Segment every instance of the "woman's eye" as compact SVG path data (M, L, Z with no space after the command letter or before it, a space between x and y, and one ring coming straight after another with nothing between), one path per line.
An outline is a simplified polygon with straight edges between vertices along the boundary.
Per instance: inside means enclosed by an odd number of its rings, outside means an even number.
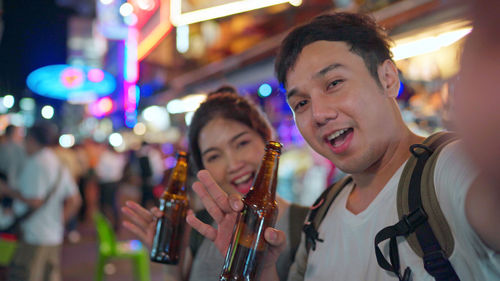
M214 161L218 159L219 157L219 155L215 154L213 155L211 155L206 158L206 161L209 163Z
M242 140L244 141L240 141L237 145L238 148L242 147L246 145L251 141L248 140Z

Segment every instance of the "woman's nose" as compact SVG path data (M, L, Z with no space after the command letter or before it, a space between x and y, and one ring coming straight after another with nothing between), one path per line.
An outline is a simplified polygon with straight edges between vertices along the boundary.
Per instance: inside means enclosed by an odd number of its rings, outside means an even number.
M243 161L241 156L236 152L231 152L233 153L228 153L227 157L228 171L230 173L239 171L244 165L244 161Z

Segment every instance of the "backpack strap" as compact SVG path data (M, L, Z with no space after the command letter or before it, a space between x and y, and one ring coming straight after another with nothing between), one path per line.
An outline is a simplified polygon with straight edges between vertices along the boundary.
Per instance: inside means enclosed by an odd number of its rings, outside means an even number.
M343 189L347 185L352 181L352 176L345 176L344 178L330 186L325 190L315 202L311 208L309 215L303 227L303 231L305 234L306 241L305 245L308 253L312 247L313 252L316 248L316 241L323 242L324 240L319 238L318 228L325 216L329 208L334 200Z
M415 144L410 147L412 155L407 162L402 173L398 188L397 203L398 214L400 221L392 226L387 227L378 232L375 238L375 246L377 261L381 267L396 274L400 280L410 280L411 268L406 268L402 276L400 272L399 257L396 236L405 236L413 251L423 259L426 271L437 280L460 280L448 259L454 248L454 240L448 224L442 212L435 192L434 181L434 171L440 151L449 143L457 139L455 134L447 132L440 132L430 136L421 144ZM389 239L389 251L390 263L386 260L378 246L379 242Z
M290 256L292 263L293 263L296 253L300 243L301 233L302 228L306 217L310 209L307 207L295 204L291 204L289 208L289 229L290 247L291 251Z

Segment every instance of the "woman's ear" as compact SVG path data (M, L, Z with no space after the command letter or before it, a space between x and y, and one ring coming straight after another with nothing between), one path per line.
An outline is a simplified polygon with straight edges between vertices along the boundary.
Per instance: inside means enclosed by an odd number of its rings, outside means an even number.
M397 68L392 60L386 59L378 68L378 74L380 83L384 92L387 96L392 98L396 98L399 91L400 86L400 82Z

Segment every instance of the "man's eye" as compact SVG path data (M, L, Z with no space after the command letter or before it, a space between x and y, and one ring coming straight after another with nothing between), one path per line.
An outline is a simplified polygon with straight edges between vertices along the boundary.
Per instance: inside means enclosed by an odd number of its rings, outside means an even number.
M307 104L308 103L307 100L302 100L297 103L296 104L294 107L294 111L300 110L300 108L301 108Z
M333 87L335 87L342 83L343 82L345 81L341 79L337 79L339 80L335 80L328 84L327 89L329 89Z

